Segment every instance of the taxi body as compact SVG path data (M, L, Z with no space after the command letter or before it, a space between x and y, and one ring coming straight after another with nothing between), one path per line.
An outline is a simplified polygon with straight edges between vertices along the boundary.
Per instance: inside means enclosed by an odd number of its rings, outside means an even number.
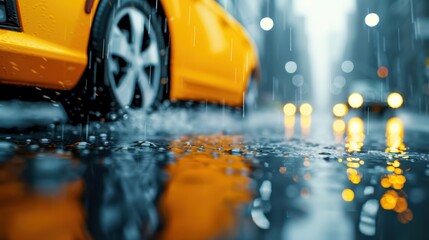
M214 102L239 107L245 105L247 96L254 102L255 91L253 86L259 70L257 51L243 27L214 0L86 0L66 1L46 0L42 1L24 0L5 0L0 2L0 83L43 88L56 91L74 93L61 95L64 107L79 114L69 114L73 119L86 116L78 107L87 108L87 113L99 110L102 114L116 110L125 111L144 110L152 107L164 99L175 101L189 100Z

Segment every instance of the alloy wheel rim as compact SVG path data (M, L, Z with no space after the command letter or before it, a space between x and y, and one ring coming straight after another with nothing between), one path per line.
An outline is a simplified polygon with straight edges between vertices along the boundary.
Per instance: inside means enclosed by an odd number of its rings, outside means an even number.
M138 110L147 109L151 107L155 100L160 86L161 62L160 51L158 46L157 37L151 25L150 18L137 8L131 7L126 7L117 12L114 17L112 23L112 28L109 37L107 59L107 70L110 86L114 96L121 107L130 110Z

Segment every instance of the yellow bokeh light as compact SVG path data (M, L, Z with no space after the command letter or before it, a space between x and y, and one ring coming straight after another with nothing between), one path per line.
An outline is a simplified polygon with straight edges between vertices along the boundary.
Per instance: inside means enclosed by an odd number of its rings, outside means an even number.
M362 119L357 117L349 120L348 124L347 135L347 142L346 146L348 152L359 151L362 149L364 140L365 139L364 128L364 123Z
M403 124L400 118L395 117L390 119L389 119L387 123L387 135L400 135L402 136L404 131L403 126Z
M393 167L398 168L400 166L400 162L398 160L394 160L394 162L392 164Z
M388 210L393 210L396 206L398 198L398 194L394 191L390 190L386 192L380 200L380 203L383 208L383 209Z
M359 137L364 134L364 123L362 119L360 118L353 118L349 120L348 125L348 134L352 136L359 135ZM364 140L362 139L361 139L362 141Z
M311 115L313 110L311 105L307 103L305 103L300 106L300 111L301 115L307 116Z
M394 209L397 213L401 213L407 210L408 208L408 203L406 199L402 197L399 197L397 201L396 205Z
M347 202L349 202L353 201L355 195L353 191L354 190L349 189L345 189L344 191L343 189L342 196L343 200Z
M401 107L404 101L402 96L398 93L395 92L388 95L387 102L389 106L390 107L396 109Z
M353 184L359 184L361 180L361 178L362 176L358 174L354 175L349 175L348 178Z
M346 131L346 121L345 123L343 119L336 119L332 125L332 129L334 130L334 134L336 134L343 135Z
M399 175L403 173L403 170L399 168L396 168L394 171L394 173Z
M390 188L391 186L391 184L388 178L382 178L381 181L381 186L384 188Z
M386 128L387 147L389 147L385 150L388 152L392 152L392 153L404 151L406 147L405 146L403 142L404 134L404 129L402 121L398 118L395 117L388 120Z
M394 172L395 168L392 166L388 166L387 165L386 170L390 172Z
M297 109L296 109L295 105L291 103L287 103L284 107L283 110L285 115L287 116L291 116L295 115Z
M351 163L347 163L347 167L352 168L359 168L360 166L360 164L355 162L349 162Z
M353 93L349 96L348 101L349 105L353 108L359 108L363 105L364 101L364 100L361 94L357 93Z
M336 119L333 123L333 125L332 125L334 133L338 134L342 134L344 133L346 128L346 124L344 120L340 119Z
M348 114L348 109L347 105L343 104L336 104L333 108L333 114L337 117L343 117Z
M352 168L348 168L346 171L348 175L357 175L358 173L358 171L357 170Z

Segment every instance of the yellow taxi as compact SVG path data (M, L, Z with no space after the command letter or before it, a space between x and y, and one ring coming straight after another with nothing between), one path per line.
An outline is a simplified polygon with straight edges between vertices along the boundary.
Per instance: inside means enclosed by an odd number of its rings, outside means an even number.
M131 113L135 111L145 111L153 108L166 99L173 101L204 101L245 108L254 105L257 96L258 62L257 50L242 26L214 0L77 0L69 1L47 0L40 1L28 0L0 0L0 83L41 88L49 90L55 99L62 102L72 121L86 120L90 117L106 118L111 113Z

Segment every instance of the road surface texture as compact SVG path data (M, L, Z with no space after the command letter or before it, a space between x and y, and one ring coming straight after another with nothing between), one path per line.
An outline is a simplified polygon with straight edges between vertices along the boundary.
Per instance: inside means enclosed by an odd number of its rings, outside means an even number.
M0 239L326 239L428 239L427 222L429 214L429 174L428 115L400 112L379 116L361 116L355 114L344 119L334 119L330 114L284 117L281 110L257 111L244 120L224 108L208 109L202 106L189 110L182 108L167 108L151 115L129 117L113 123L95 123L79 126L73 126L61 123L62 113L50 107L20 108L20 102L1 103L0 161ZM57 124L42 124L46 119L55 120ZM12 112L22 108L18 119Z

